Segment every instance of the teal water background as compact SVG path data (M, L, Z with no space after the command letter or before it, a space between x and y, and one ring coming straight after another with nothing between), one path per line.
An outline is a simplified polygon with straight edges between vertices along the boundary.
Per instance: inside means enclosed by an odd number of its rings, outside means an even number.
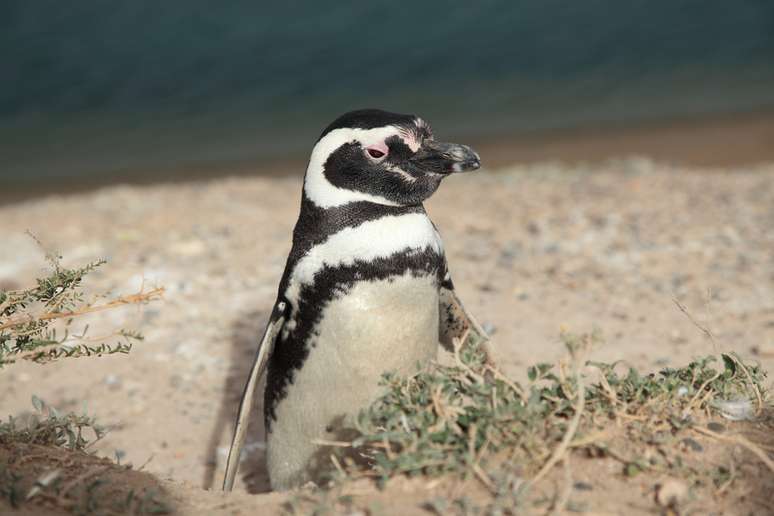
M613 123L623 124L688 115L750 111L774 106L774 5L773 1L607 0L528 0L467 2L403 2L395 1L283 2L178 0L113 2L109 1L5 0L0 3L0 188L49 179L127 178L142 170L160 174L184 174L186 167L253 163L306 154L322 128L340 113L363 106L422 114L442 137L481 139L500 134Z

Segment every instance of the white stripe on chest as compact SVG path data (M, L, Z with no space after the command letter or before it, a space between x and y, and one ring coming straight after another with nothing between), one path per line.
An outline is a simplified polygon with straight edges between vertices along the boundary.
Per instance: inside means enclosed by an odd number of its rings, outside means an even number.
M291 274L285 296L290 302L295 312L301 287L313 283L315 274L325 267L334 268L353 264L357 261L370 261L391 256L395 253L407 250L415 250L422 251L429 248L442 255L443 250L441 239L429 218L423 213L412 213L395 216L387 216L352 227L347 227L332 235L325 241L312 247L296 264Z

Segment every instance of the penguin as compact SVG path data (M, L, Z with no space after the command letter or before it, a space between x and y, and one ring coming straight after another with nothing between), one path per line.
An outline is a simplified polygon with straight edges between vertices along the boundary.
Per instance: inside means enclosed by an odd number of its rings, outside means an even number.
M330 449L320 442L340 439L353 428L357 414L384 393L380 382L385 371L408 375L437 357L439 345L452 350L452 340L471 333L484 342L488 336L457 297L448 269L441 237L422 205L450 174L477 170L480 166L480 156L466 145L438 142L423 118L373 109L346 112L326 127L313 148L304 179L299 218L293 231L292 246L268 323L261 340L241 400L222 489L232 490L258 381L267 368L264 402L264 417L267 436L267 469L273 490L286 490L319 480L330 467Z

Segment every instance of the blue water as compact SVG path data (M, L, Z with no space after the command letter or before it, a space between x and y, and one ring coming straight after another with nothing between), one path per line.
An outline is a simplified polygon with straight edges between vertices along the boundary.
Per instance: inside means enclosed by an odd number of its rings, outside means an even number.
M250 163L306 153L320 130L340 112L363 106L422 114L441 136L476 138L507 132L637 121L694 114L744 111L774 106L774 1L610 0L530 0L461 2L285 2L277 5L251 1L220 2L199 0L129 1L4 0L0 5L0 179L5 186L52 177L77 179L118 174L128 177L141 170L184 170L186 166Z

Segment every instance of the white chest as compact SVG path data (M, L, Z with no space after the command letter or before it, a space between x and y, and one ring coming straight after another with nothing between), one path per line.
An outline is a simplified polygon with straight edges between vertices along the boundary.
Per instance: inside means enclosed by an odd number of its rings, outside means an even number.
M383 389L380 384L383 373L393 370L406 375L436 357L439 339L439 299L437 278L432 275L417 277L408 272L403 275L371 282L357 282L348 292L329 301L323 310L322 317L313 332L314 345L301 368L295 371L293 381L288 387L287 395L276 407L276 419L268 436L268 463L273 485L277 487L296 485L318 466L317 460L325 461L328 455L319 453L318 439L342 439L342 430L353 426L354 417L380 395Z
M439 340L439 299L437 279L433 276L415 276L408 272L402 275L376 281L357 282L350 289L327 302L310 338L309 354L301 368L295 371L292 385L288 388L288 398L279 405L302 403L310 397L315 397L316 410L331 416L339 414L353 414L376 396L379 383L384 372L394 370L405 375L414 370L418 363L424 363L435 357Z
M406 374L419 361L423 362L434 355L438 340L439 303L437 279L433 276L414 276L409 272L384 280L358 282L344 295L336 297L327 304L315 332L319 343L311 353L305 367L317 367L316 356L321 370L331 371L341 369L346 381L356 382L360 385L378 380L383 372L394 369Z

